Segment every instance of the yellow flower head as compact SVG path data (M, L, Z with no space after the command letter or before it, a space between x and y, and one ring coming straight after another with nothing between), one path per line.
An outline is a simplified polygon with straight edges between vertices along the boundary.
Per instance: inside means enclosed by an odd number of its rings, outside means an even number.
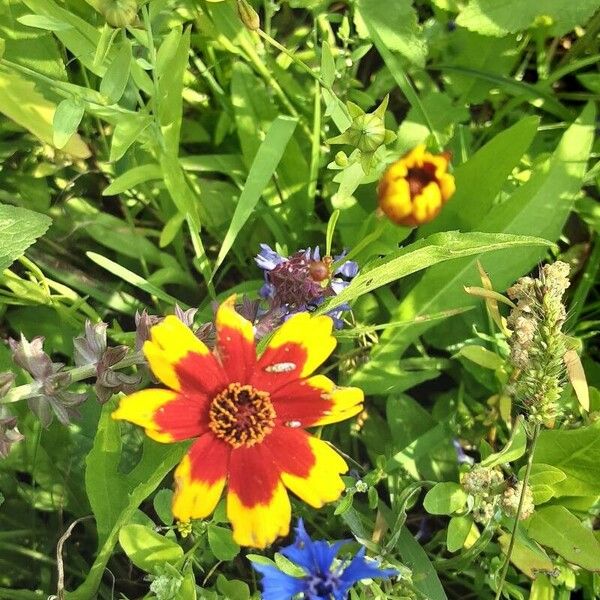
M434 219L439 213L442 207L456 191L454 177L448 173L449 156L447 154L433 155L426 151L425 145L421 144L389 167L380 181L378 188L379 207L395 224L412 227L424 224Z

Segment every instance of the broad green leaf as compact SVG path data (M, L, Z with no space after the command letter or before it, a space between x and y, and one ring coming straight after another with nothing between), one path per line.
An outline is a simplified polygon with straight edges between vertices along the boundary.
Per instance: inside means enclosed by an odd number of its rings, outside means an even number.
M473 519L469 516L453 516L448 523L447 536L447 547L449 552L456 552L464 547L465 542L473 526Z
M33 134L41 140L49 144L53 144L53 121L56 110L56 105L42 96L35 88L34 84L15 73L0 70L0 112ZM74 134L66 143L62 149L66 153L78 158L87 158L91 155L89 149L78 135Z
M72 98L63 100L59 103L54 114L53 121L53 140L54 144L57 148L62 149L76 132L85 112L85 107L82 101Z
M517 528L517 532L511 557L511 561L514 565L531 578L535 578L540 572L550 572L554 571L555 567L553 562L542 548L525 534L521 525ZM498 539L503 552L507 553L511 537L509 533L503 533Z
M589 496L600 495L600 462L597 458L600 454L600 421L591 425L570 430L545 430L541 432L536 447L534 458L534 465L540 463L558 469L566 475L565 479L551 483L556 497L567 496Z
M271 125L254 159L241 195L239 199L231 222L220 249L214 268L214 273L219 268L240 232L255 208L265 188L274 174L297 124L297 120L289 117L279 116Z
M0 204L0 270L7 268L18 258L40 237L45 234L51 223L51 219L45 215L22 208Z
M70 24L51 17L42 16L40 15L27 14L17 18L17 21L23 25L36 28L52 31L62 31L73 27Z
M161 179L162 175L162 171L159 165L151 163L132 168L117 177L103 190L102 195L107 196L116 195L133 188L142 183L153 180Z
M427 53L427 44L420 30L415 9L411 0L397 0L392 3L381 2L381 0L358 0L359 15L367 24L369 29L376 29L387 48L391 51L400 53L409 60L419 66L424 66Z
M476 364L487 369L495 370L503 366L504 360L497 354L487 349L480 345L474 344L463 346L455 356L458 357L463 357Z
M536 462L534 462L531 468L529 480L529 484L533 486L542 485L552 486L557 483L564 481L567 477L566 473L557 467L547 464ZM519 472L519 478L522 480L524 476L525 468L524 466Z
M248 584L242 581L236 580L227 580L223 574L219 574L217 578L216 587L224 596L228 600L250 600L250 592Z
M124 156L127 151L135 141L140 139L141 135L145 129L149 127L152 122L151 118L145 115L137 113L134 117L129 116L119 120L114 129L111 141L110 154L109 162L115 162Z
M415 539L408 529L404 527L401 532L396 549L401 558L403 563L412 570L412 581L416 589L420 591L427 600L447 600L447 597L434 567L427 555L425 551Z
M165 563L174 563L183 557L183 550L177 543L157 533L144 525L136 524L128 524L121 528L118 538L121 546L133 564L144 571L152 573L156 567L161 566Z
M129 79L131 65L132 53L131 43L127 40L124 40L116 53L113 57L101 81L99 90L101 94L105 96L110 104L118 103L123 95Z
M424 498L423 505L427 512L434 515L450 515L464 508L467 498L467 494L458 483L452 482L440 482L428 491Z
M542 239L532 237L490 233L467 233L447 232L433 235L426 239L418 241L381 259L376 260L361 271L343 291L321 306L317 312L323 314L340 305L353 300L373 290L438 263L473 255L480 256L482 253L505 249L512 249L529 246L546 246L550 244Z
M240 551L240 547L233 539L231 529L212 524L209 524L207 533L209 546L216 559L223 561L230 561L238 555Z
M537 508L527 526L528 535L542 545L552 549L569 562L580 566L591 571L600 571L600 542L595 537L593 531L582 524L579 519L563 506L557 505Z
M166 525L170 525L173 523L174 517L172 513L172 509L173 491L170 489L161 489L156 494L153 501L153 505L156 512L161 521Z
M490 455L481 462L481 466L491 468L505 463L509 463L518 459L524 455L527 447L527 435L522 416L516 423L510 439L502 450L496 453Z
M537 26L544 26L546 35L551 36L561 35L579 26L584 25L598 8L597 0L540 0L533 2L523 2L519 0L471 0L467 6L463 9L457 18L457 24L485 35L501 36Z

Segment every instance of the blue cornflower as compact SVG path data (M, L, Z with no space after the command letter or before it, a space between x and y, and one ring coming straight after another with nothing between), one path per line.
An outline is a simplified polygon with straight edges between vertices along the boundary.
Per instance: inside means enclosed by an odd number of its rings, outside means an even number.
M327 298L339 294L358 273L358 264L352 261L339 262L345 257L345 252L335 257L326 256L321 258L319 248L301 250L288 257L282 256L266 244L260 244L261 250L255 259L258 266L264 270L265 282L261 290L261 296L269 301L273 307L285 307L288 315L299 312L312 310ZM330 313L337 327L342 327L341 316L344 310L349 310L349 305L342 305Z
M300 594L306 600L345 600L350 589L356 582L368 578L386 578L397 575L397 571L390 569L381 569L378 563L365 557L365 550L363 546L350 561L336 561L337 554L346 541L339 541L331 544L326 541L313 541L306 532L302 519L299 519L296 529L296 538L293 544L282 549L281 553L304 572L304 575L297 577L284 573L275 566L253 563L253 568L262 575L262 600L289 600Z

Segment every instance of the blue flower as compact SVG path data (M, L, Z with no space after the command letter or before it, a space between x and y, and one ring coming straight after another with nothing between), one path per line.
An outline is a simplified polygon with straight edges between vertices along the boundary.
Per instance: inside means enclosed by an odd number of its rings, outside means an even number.
M350 561L337 561L336 557L340 549L348 541L339 541L332 544L325 541L313 541L306 532L302 519L299 519L296 529L296 538L293 544L282 549L281 553L304 572L304 575L297 577L284 573L275 566L253 563L253 568L262 575L263 600L289 600L299 594L306 600L345 600L350 589L356 582L368 578L386 578L397 575L397 571L390 569L381 569L376 561L365 558L365 550L363 546Z
M334 257L326 256L322 258L318 247L301 250L288 257L284 257L265 244L260 244L260 251L255 260L259 267L264 270L265 283L261 289L261 296L269 301L272 307L285 307L288 316L297 312L313 310L328 298L338 294L349 285L351 279L357 275L359 268L355 261L343 261L346 252ZM342 305L330 313L338 329L343 326L342 312L350 309L348 305Z

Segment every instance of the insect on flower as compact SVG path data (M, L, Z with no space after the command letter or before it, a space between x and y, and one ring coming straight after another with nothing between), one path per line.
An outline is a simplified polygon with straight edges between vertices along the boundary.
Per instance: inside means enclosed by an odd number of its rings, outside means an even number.
M291 508L286 487L314 508L336 500L344 489L340 474L348 470L346 463L328 444L308 434L304 428L339 422L362 411L363 393L359 388L340 388L325 376L311 374L328 358L335 346L331 318L300 313L292 316L274 333L263 353L257 357L252 324L235 311L233 297L219 306L216 316L216 349L212 353L176 316L169 316L151 329L151 339L144 344L144 353L154 374L168 389L147 389L123 398L112 418L129 421L143 427L151 438L165 443L196 439L175 472L174 516L181 521L204 518L213 512L227 482L227 514L233 528L234 539L241 545L263 548L289 531Z
M434 219L439 213L444 205L455 192L455 181L453 176L447 172L450 158L448 154L434 155L426 151L425 146L421 144L389 167L378 184L378 200L380 208L395 224L412 227L424 224Z
M283 572L273 565L253 563L253 568L262 575L263 600L289 600L301 594L305 600L344 600L352 586L361 579L372 578L387 578L398 574L394 569L381 569L376 561L365 558L365 550L363 546L350 561L339 561L336 557L340 549L346 542L341 540L332 544L325 541L313 541L306 532L302 519L298 520L295 543L281 549L281 553L303 571L303 575L297 577Z

